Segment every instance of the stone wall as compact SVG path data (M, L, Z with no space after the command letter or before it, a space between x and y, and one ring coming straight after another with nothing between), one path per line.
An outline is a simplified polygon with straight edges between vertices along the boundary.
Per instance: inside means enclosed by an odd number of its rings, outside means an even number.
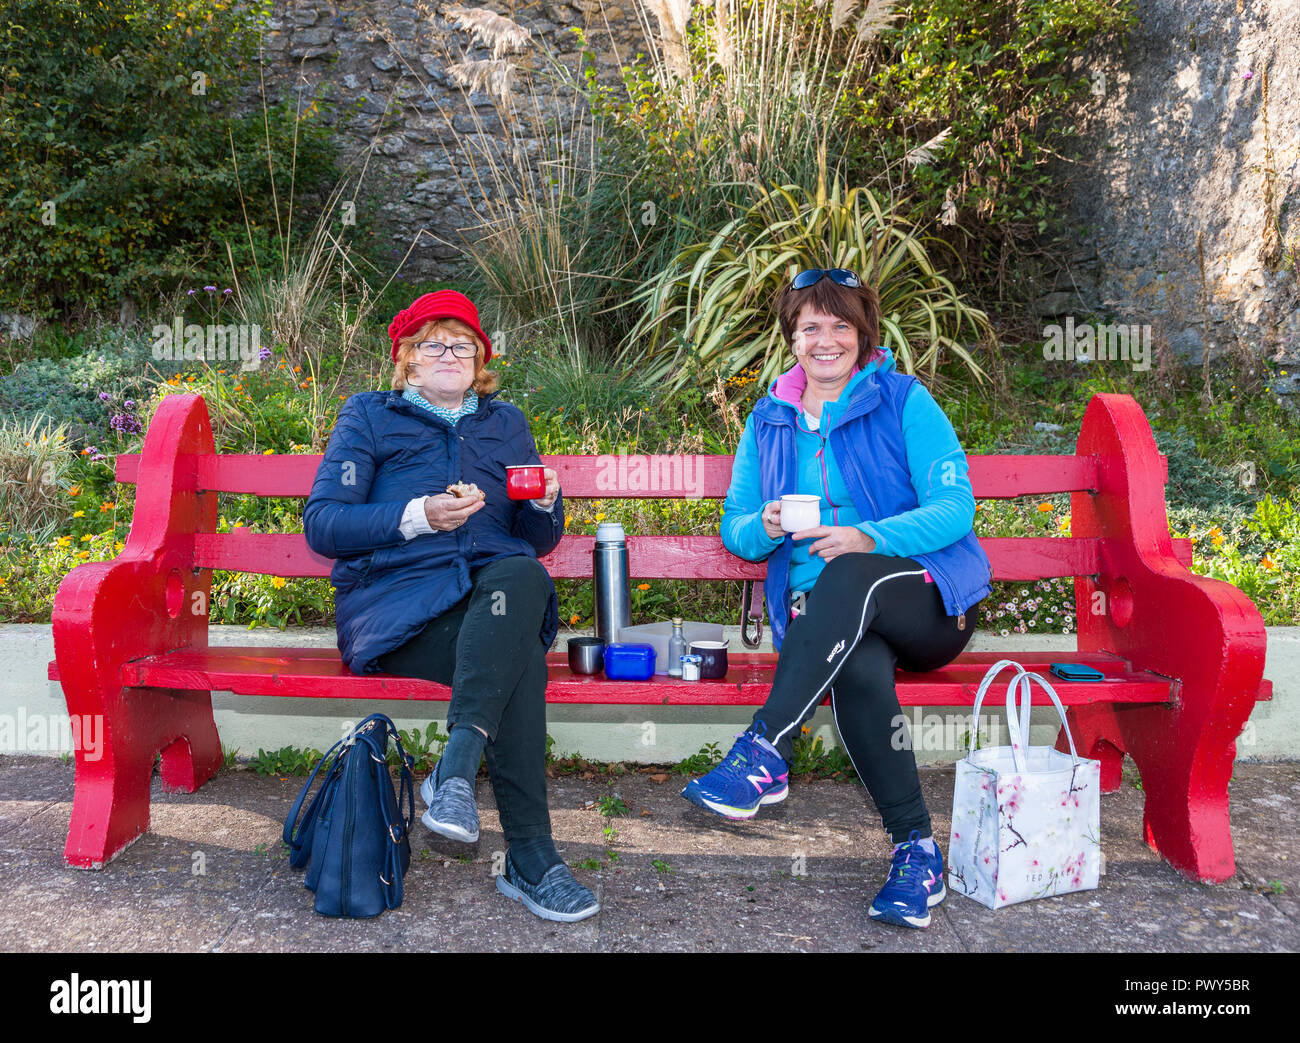
M1154 343L1199 361L1208 335L1213 356L1242 345L1253 352L1296 362L1293 389L1300 392L1300 310L1296 258L1300 251L1300 87L1300 0L1142 0L1139 25L1122 50L1080 56L1075 69L1096 87L1080 124L1086 135L1083 162L1057 171L1071 182L1073 224L1083 227L1065 269L1045 287L1037 310L1044 316L1089 315L1153 327ZM441 16L447 5L404 0L373 0L346 6L319 0L287 0L277 7L267 44L283 85L316 88L354 114L343 139L357 153L378 137L374 168L391 178L387 211L394 248L402 249L425 230L404 271L408 279L434 279L447 276L458 229L474 224L479 192L456 135L473 135L482 127L448 77L446 55L490 56ZM523 0L489 6L525 26L568 62L578 55L572 26L585 27L596 49L602 79L612 80L618 63L642 46L635 0ZM492 129L491 98L480 90L468 99ZM1267 132L1262 96L1268 74Z
M1097 87L1081 126L1087 133L1084 164L1057 170L1073 180L1073 218L1082 228L1071 264L1038 308L1043 314L1090 311L1122 323L1151 324L1157 349L1162 341L1184 358L1200 361L1208 338L1212 358L1242 345L1253 354L1292 363L1291 376L1277 390L1300 393L1300 8L1300 0L1142 0L1139 24L1122 53L1094 53L1079 61L1078 70ZM1264 93L1266 73L1268 98L1266 131Z
M477 205L492 188L474 177L474 157L459 146L482 149L481 132L505 138L490 95L482 89L465 96L448 75L448 65L463 58L488 59L494 55L442 16L449 4L416 0L371 0L346 4L320 0L277 0L264 45L272 71L267 83L273 96L296 90L319 94L347 115L340 136L345 155L358 156L375 147L365 181L387 200L383 215L392 250L403 252L418 236L418 244L401 271L408 280L445 279L457 254L457 231L478 223ZM537 39L572 68L577 66L579 44L572 28L583 28L594 48L602 81L614 80L620 55L626 61L642 44L634 0L535 0L486 4L471 1L464 6L494 10L530 30L535 41L502 57L521 66L516 75L526 75L530 63L536 66ZM515 138L530 155L536 148L535 140L516 134ZM551 104L552 94L539 93L544 106ZM359 220L366 216L359 201Z

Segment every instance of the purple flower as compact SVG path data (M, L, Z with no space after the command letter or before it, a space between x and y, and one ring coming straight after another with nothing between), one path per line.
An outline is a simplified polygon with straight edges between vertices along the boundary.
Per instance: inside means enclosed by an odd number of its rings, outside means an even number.
M106 392L100 392L98 396L100 401L105 402L109 401L111 396Z
M265 361L271 358L272 354L271 350L264 346L259 349L259 360Z
M90 462L97 462L106 459L105 455L101 453L96 453L90 457Z
M216 292L217 288L213 285L207 285L209 286L204 286L204 290L210 293Z
M132 410L135 408L135 404L134 400L127 399L124 403L124 407L128 410Z
M1243 73L1243 80L1249 80L1253 78L1253 71L1249 70Z
M187 296L192 296L197 292L193 289L191 289L187 291Z
M110 421L110 427L122 433L137 433L142 429L140 421L134 414L128 413L120 413L114 415Z
M231 288L227 288L222 291L223 295L230 295L233 291Z

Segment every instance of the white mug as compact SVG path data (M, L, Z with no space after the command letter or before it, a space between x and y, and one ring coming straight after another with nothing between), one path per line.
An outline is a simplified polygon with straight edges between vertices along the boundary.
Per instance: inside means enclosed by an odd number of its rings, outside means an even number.
M780 524L783 531L791 533L815 527L820 524L820 497L812 494L787 494L780 497L781 507Z

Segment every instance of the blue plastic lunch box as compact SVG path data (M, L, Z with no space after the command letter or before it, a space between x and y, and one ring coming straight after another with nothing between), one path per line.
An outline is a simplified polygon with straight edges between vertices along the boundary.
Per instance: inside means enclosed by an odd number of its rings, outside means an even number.
M604 672L607 680L647 680L654 676L654 670L656 654L654 647L647 644L611 643L606 645L603 652Z

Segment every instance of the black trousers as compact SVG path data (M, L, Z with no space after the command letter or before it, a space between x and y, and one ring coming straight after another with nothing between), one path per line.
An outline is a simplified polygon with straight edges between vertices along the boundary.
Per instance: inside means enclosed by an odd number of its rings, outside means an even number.
M459 603L427 624L413 639L377 660L384 672L434 681L452 686L447 727L478 726L487 736L486 759L506 842L551 834L546 791L545 757L547 668L540 634L553 586L541 563L525 555L503 558L471 572L471 590Z
M976 606L970 607L960 628L958 618L947 615L936 583L926 582L924 567L912 559L852 552L835 557L825 567L805 600L806 611L792 621L784 638L769 698L752 719L789 763L800 728L829 692L837 730L858 774L878 808L884 826L896 844L906 840L913 828L928 836L932 828L894 683L895 666L911 671L929 671L949 663L963 651L972 636Z

